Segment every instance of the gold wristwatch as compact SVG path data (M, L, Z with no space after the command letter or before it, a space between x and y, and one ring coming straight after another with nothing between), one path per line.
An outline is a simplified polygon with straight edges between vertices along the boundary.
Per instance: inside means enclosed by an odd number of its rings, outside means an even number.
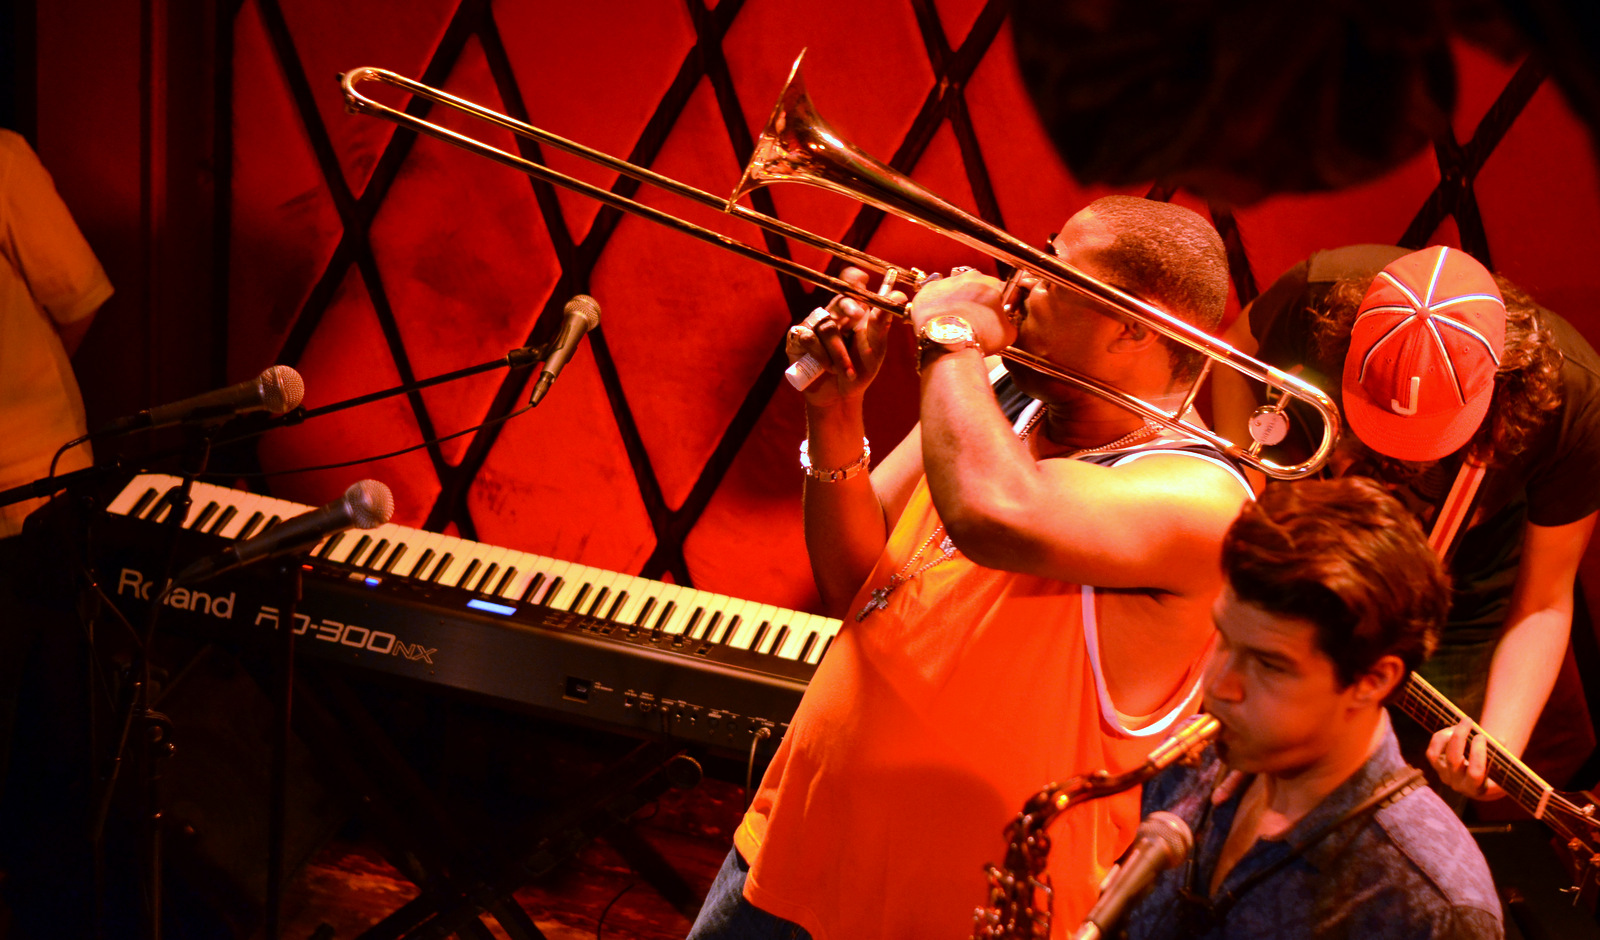
M974 330L970 323L960 316L949 314L944 314L929 319L918 331L918 344L917 365L919 372L925 352L932 347L939 347L946 350L954 350L972 347L981 349L981 344L977 341Z

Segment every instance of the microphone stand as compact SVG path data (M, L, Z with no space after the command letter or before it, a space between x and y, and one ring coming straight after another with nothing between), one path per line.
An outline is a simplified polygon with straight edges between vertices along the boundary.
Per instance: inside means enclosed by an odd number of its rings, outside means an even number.
M295 426L307 420L501 368L515 369L528 368L544 360L550 344L540 347L521 347L511 350L501 358L428 378L414 381L313 409L297 408L264 422L254 422L255 426L223 436L238 421L220 425L217 432L208 438L208 447L219 448L255 438L277 429ZM109 462L54 476L47 476L0 492L0 507L38 497L49 497L62 490L93 484L127 471L130 463L120 457ZM189 453L188 448L173 448L140 459L139 464L147 464Z
M91 829L91 839L97 859L103 851L103 835L130 736L137 735L143 747L139 765L143 817L140 836L145 864L143 899L146 914L145 935L150 940L160 940L162 933L162 820L160 788L162 762L174 752L171 719L152 708L152 678L151 659L161 611L174 586L169 583L175 564L179 540L191 506L191 492L195 477L206 469L211 449L211 438L202 431L197 469L182 473L180 486L169 493L166 526L170 531L165 559L157 582L165 586L151 601L145 631L134 649L135 661L130 673L134 678L129 703L109 766L101 786Z
M200 455L196 469L177 473L182 483L172 494L166 525L171 529L166 557L156 583L167 585L151 602L144 636L139 640L130 674L134 680L115 746L97 793L90 834L97 873L102 867L104 830L130 738L136 733L145 745L140 768L143 779L146 937L161 940L161 857L160 762L173 752L171 719L151 707L151 651L161 610L174 585L167 584L173 573L180 533L188 515L193 481L205 472L211 451L313 418L498 369L527 369L544 360L559 336L542 346L514 348L501 358L308 410L301 408L228 436L230 423L199 431ZM280 614L277 658L269 831L267 937L278 937L283 881L287 812L287 763L293 684L294 617L302 586L297 556L282 561L287 601ZM101 483L128 470L128 463L120 458L57 476L48 476L0 492L0 506ZM141 459L141 464L192 454L192 446L169 449ZM103 919L102 884L96 890L96 921ZM94 583L93 571L87 571L88 583Z
M269 940L279 940L287 834L288 759L292 734L292 706L294 683L294 654L297 606L302 596L303 584L300 557L296 554L279 559L277 563L284 599L279 610L277 642L273 646L275 654L272 749L269 788L268 848L265 923L265 937Z

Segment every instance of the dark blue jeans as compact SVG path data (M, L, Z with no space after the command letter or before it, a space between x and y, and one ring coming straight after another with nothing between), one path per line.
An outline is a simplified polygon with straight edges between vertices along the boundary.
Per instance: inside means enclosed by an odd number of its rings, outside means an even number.
M731 849L710 889L687 940L811 940L809 933L799 925L761 910L744 899L742 891L749 867L736 849Z

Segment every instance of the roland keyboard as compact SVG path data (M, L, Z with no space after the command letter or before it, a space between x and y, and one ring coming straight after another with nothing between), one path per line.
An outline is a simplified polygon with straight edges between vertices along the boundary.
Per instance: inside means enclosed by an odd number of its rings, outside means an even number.
M304 595L295 613L297 652L616 728L742 750L764 729L775 739L782 734L813 671L841 624L838 620L391 524L329 536L303 559ZM110 504L97 537L96 565L100 582L120 608L147 607L159 579L176 476L141 473ZM239 639L258 638L279 627L282 589L257 569L245 569L192 586L173 589L160 622ZM194 483L175 569L313 507L203 483Z

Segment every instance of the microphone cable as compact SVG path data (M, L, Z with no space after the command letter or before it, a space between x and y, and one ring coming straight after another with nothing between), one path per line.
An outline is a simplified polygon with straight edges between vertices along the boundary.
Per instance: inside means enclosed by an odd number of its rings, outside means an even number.
M197 476L223 479L266 478L302 473L345 468L387 459L409 453L509 421L532 409L533 405L526 405L510 413L452 433L425 440L420 443L382 454L372 455L340 462L271 471L202 473Z

